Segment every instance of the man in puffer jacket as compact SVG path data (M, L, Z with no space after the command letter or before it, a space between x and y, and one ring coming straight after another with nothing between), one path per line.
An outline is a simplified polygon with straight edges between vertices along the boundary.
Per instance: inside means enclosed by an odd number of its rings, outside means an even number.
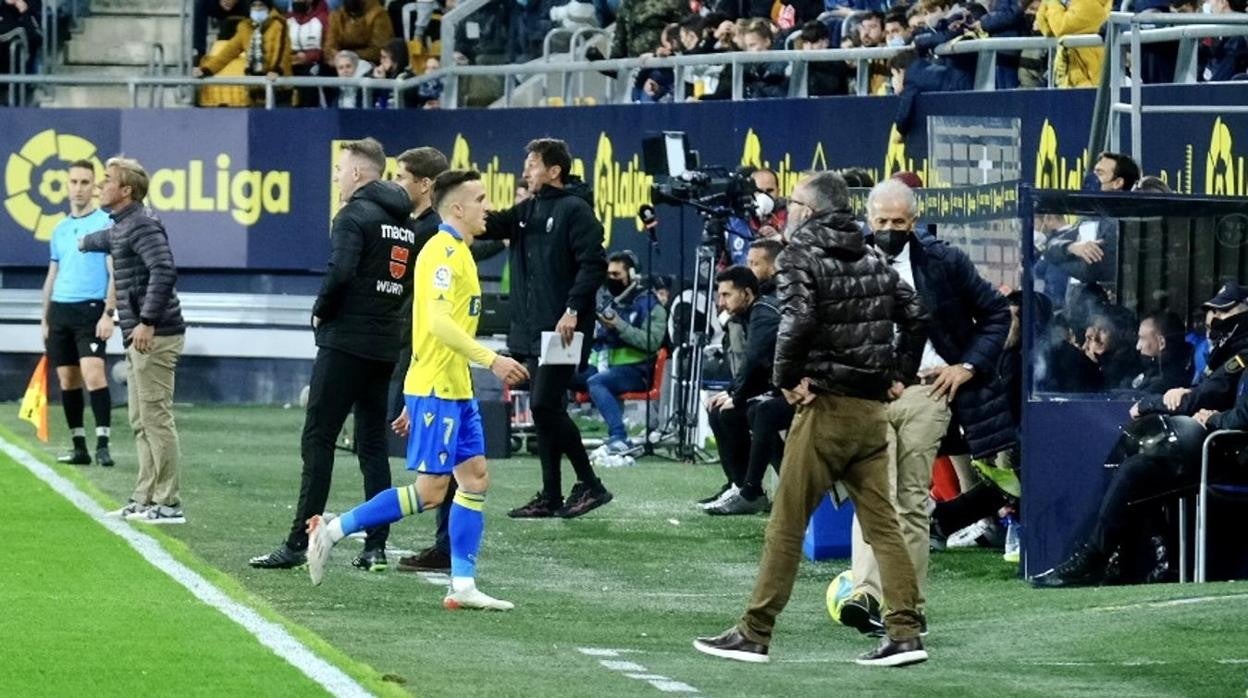
M806 523L826 492L839 482L846 488L880 560L885 598L888 604L887 635L878 647L857 660L867 666L900 666L927 660L919 634L918 585L889 494L886 401L895 397L894 384L916 371L926 335L923 308L913 289L902 282L883 255L868 246L848 206L848 188L839 173L821 172L802 179L790 198L786 237L791 242L778 259L778 285L782 316L775 354L773 382L797 408L787 439L779 485L766 535L760 570L748 610L738 624L718 636L697 638L694 648L712 656L750 662L766 662L775 619L787 604L795 580Z
M179 441L172 407L176 366L185 344L185 327L175 286L177 273L165 228L141 203L149 188L148 174L136 160L116 156L106 163L106 176L100 190L100 205L109 210L114 227L82 237L78 244L82 251L107 252L113 257L115 290L129 373L129 417L134 430L138 460L138 479L129 503L113 514L127 519L156 524L185 524L179 488Z

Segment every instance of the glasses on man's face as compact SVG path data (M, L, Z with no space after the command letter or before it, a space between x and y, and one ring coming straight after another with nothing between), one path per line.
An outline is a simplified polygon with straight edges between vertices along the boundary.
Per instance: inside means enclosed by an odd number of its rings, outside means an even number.
M805 207L813 211L815 210L814 207L809 204L798 199L790 198L789 203L790 210L794 204Z

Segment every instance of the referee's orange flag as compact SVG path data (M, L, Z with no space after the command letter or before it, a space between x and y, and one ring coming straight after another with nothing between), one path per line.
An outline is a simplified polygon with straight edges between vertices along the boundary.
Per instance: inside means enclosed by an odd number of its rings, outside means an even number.
M49 441L48 412L47 361L46 354L40 360L29 382L19 409L20 419L27 421L35 426L37 438L43 442Z

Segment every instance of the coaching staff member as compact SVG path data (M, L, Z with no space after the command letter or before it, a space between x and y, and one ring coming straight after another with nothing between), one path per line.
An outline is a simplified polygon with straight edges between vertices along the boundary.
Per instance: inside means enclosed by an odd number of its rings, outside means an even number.
M370 138L344 145L334 174L344 204L332 222L332 251L328 269L312 311L318 353L314 362L301 448L303 467L299 500L288 537L275 551L250 559L251 566L259 568L290 568L305 563L307 543L306 522L311 516L323 513L331 483L335 442L348 414L354 410L356 444L367 499L391 487L386 438L387 389L400 349L401 314L410 295L415 235L410 226L411 204L408 194L397 184L379 181L385 167L385 156L380 143ZM385 547L388 527L369 529L364 551L353 564L374 571L386 568Z
M523 178L533 196L513 208L488 216L485 239L510 240L511 296L512 319L507 346L516 359L526 364L531 375L530 398L542 471L542 489L530 502L509 512L512 518L576 517L608 502L612 497L595 474L576 425L566 411L568 390L580 366L562 365L538 366L542 331L557 331L567 344L578 331L584 334L581 364L586 360L594 330L596 293L603 284L607 267L603 245L603 228L593 215L591 189L577 177L570 175L571 157L566 142L555 139L537 139L527 144ZM579 479L565 503L562 495L561 459L566 454Z

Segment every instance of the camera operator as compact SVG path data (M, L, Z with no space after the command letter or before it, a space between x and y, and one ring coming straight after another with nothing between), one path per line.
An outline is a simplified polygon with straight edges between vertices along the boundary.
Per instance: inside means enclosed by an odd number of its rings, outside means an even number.
M729 357L733 378L727 389L710 397L706 404L710 424L717 441L721 462L727 482L717 495L701 502L709 514L750 514L765 510L768 502L761 489L761 475L770 459L771 441L764 440L758 444L757 455L750 425L751 400L771 390L771 373L780 318L779 307L774 295L762 295L754 273L742 266L732 266L716 276L719 309L732 317L727 324L738 326L740 332L725 332L725 354ZM762 462L757 479L746 498L747 472L755 458Z
M608 455L626 454L635 448L629 440L618 395L623 393L648 390L652 380L656 355L664 340L667 323L667 311L654 292L643 283L635 255L627 250L609 255L603 295L597 306L598 325L589 367L582 376L592 402L608 427L608 438L601 451Z
M739 170L732 176L737 188L728 192L729 198L736 198L732 203L733 213L724 223L724 254L720 256L719 270L723 270L732 265L746 265L749 246L756 239L780 239L788 215L780 206L778 195L778 178L772 170L746 167Z

